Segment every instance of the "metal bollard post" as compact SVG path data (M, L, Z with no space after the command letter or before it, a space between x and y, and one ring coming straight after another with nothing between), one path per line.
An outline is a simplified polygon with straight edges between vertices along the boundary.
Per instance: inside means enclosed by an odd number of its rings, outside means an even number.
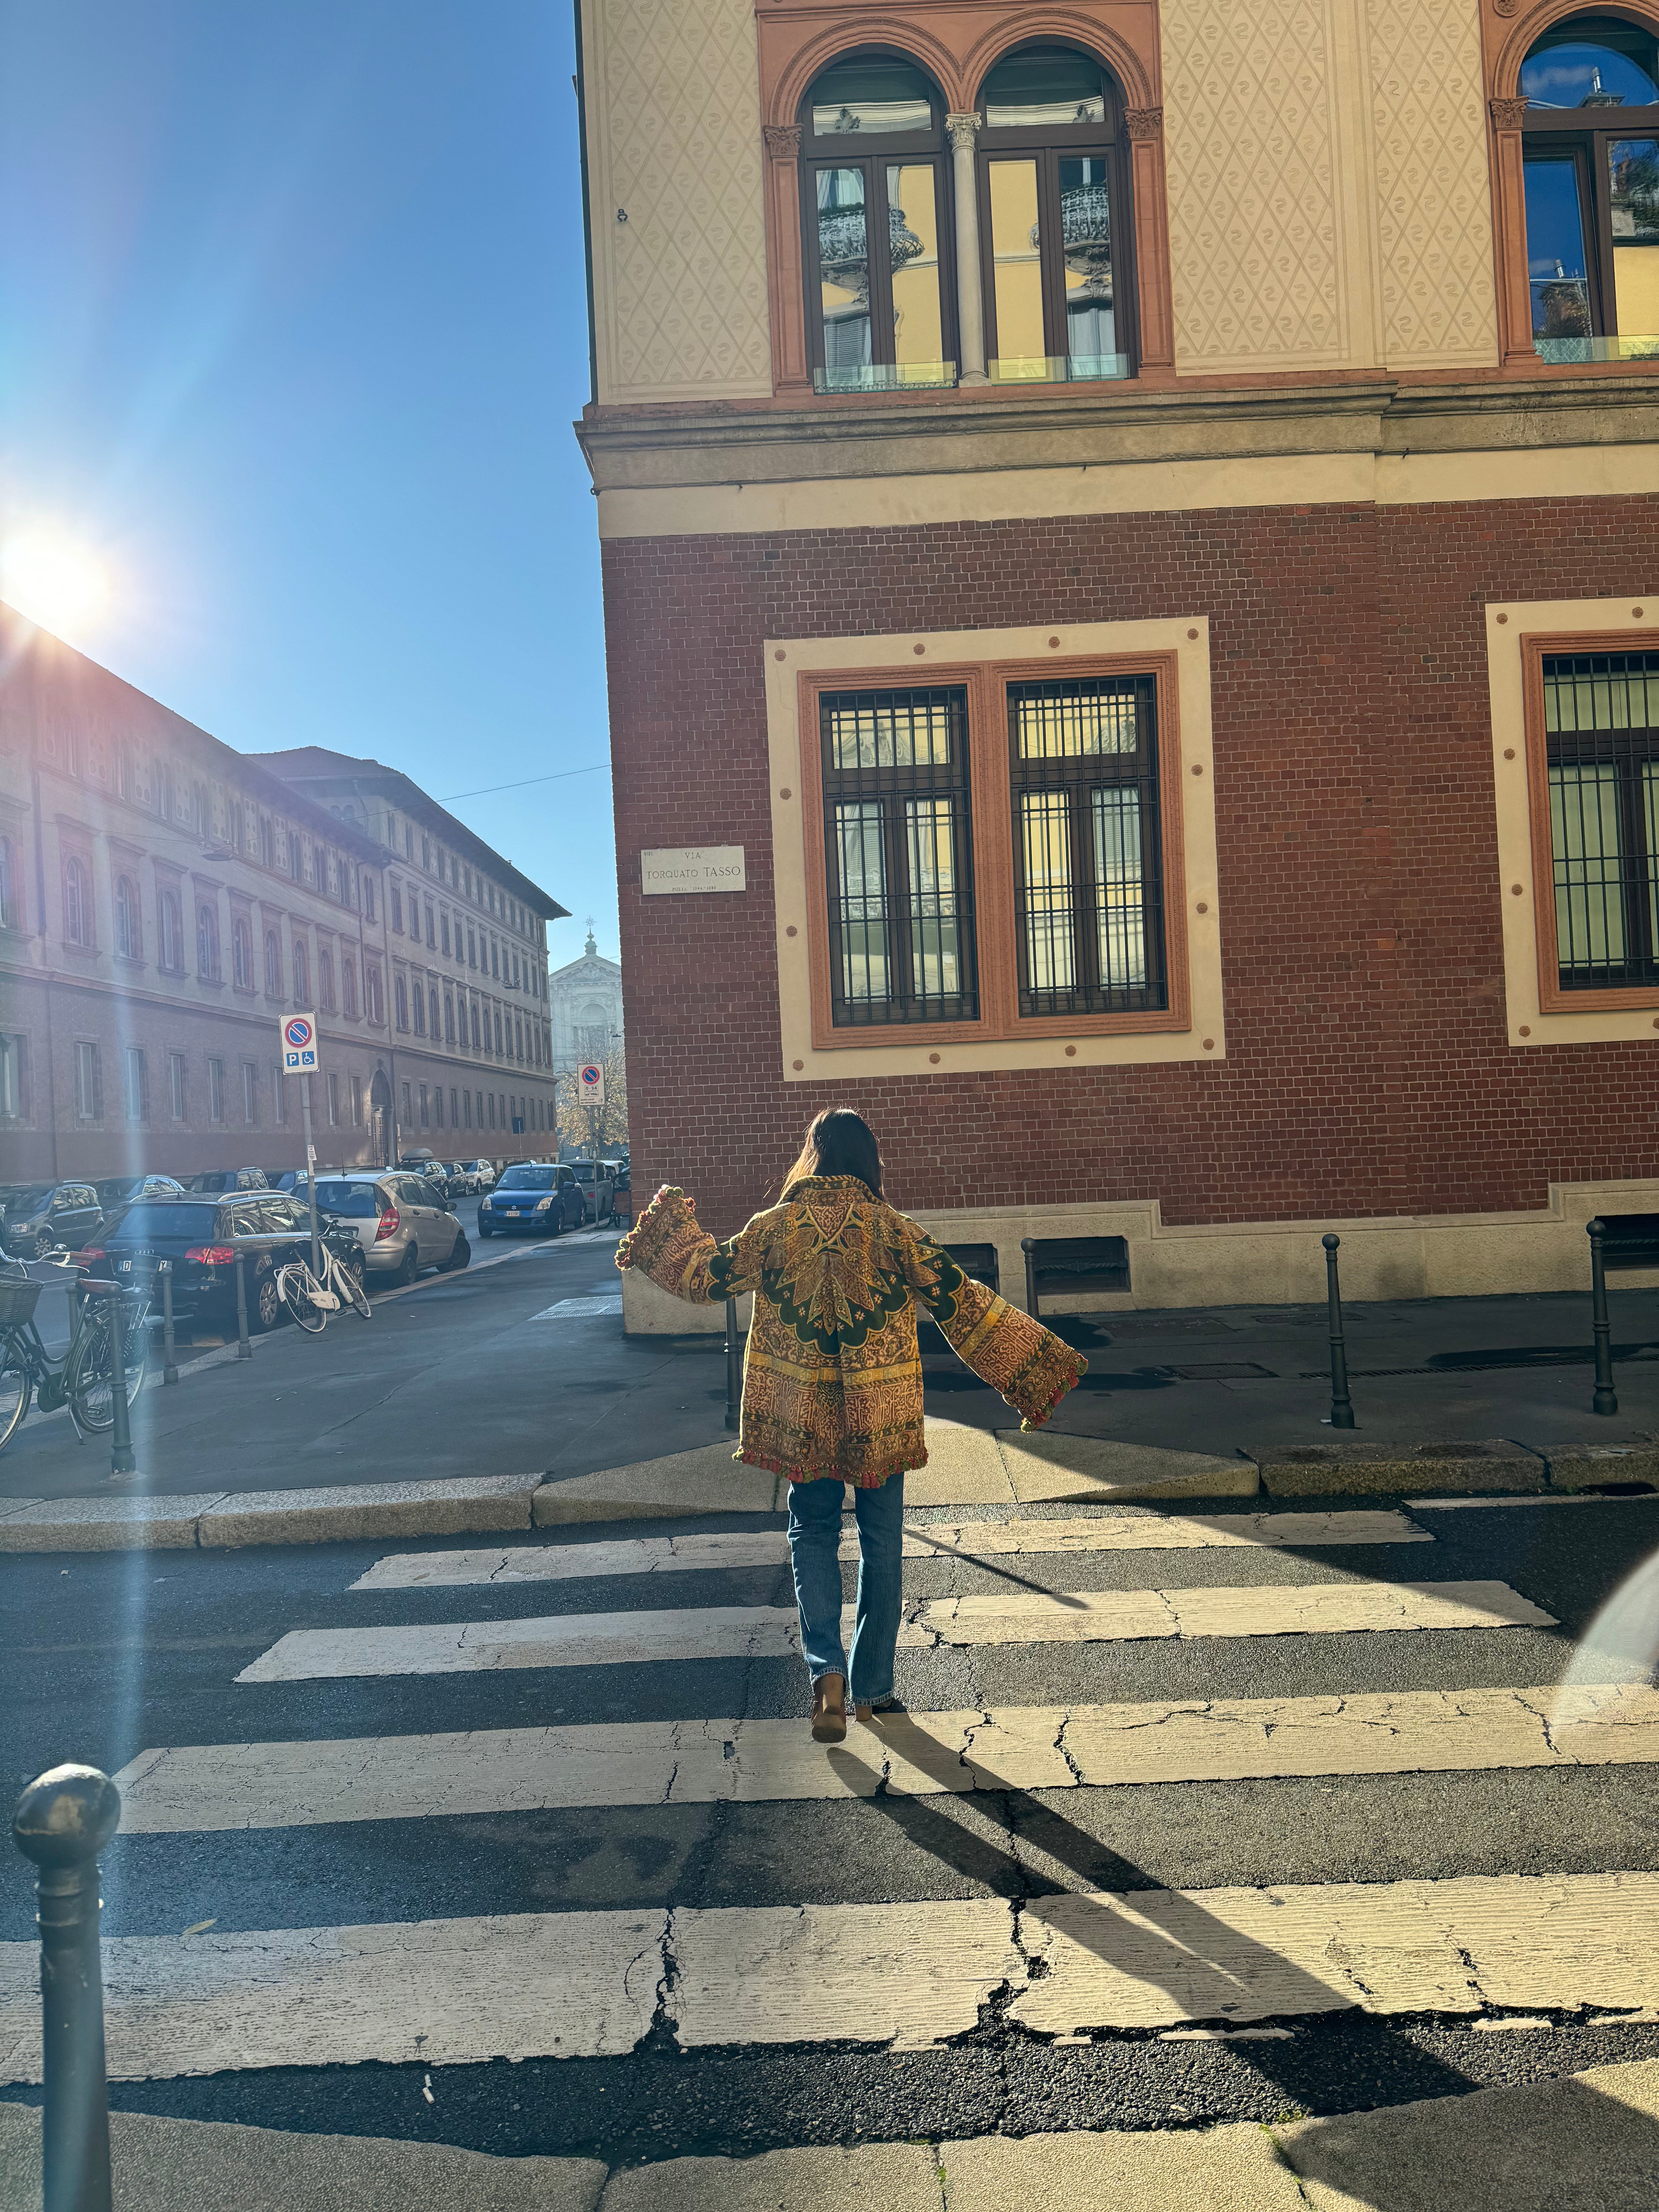
M99 1856L118 1826L121 1801L113 1782L94 1768L65 1764L41 1776L24 1792L15 1814L12 1833L20 1850L37 1866L38 1923L40 1930L44 2097L43 2135L44 2212L111 2212L111 2185L100 1942Z
M1026 1310L1032 1319L1039 1319L1039 1303L1036 1278L1036 1239L1026 1238L1021 1240L1021 1248L1024 1259Z
M1613 1415L1618 1413L1618 1401L1613 1386L1610 1320L1607 1296L1604 1249L1605 1224L1597 1218L1587 1224L1591 1255L1593 1327L1595 1351L1595 1384L1592 1411L1598 1415Z
M1352 1429L1356 1424L1349 1393L1346 1362L1346 1347L1338 1273L1339 1237L1327 1232L1322 1240L1327 1260L1332 1397L1329 1421L1333 1428Z
M248 1328L244 1256L239 1250L234 1261L238 1336L237 1358L239 1361L252 1358Z
M155 1272L161 1279L163 1311L163 1385L177 1383L179 1378L177 1364L171 1280L173 1269L171 1261L157 1261Z
M111 1471L112 1478L131 1475L136 1469L125 1379L125 1332L122 1294L118 1285L112 1285L107 1298L108 1333L112 1375L112 1436Z
M741 1395L741 1363L738 1347L738 1328L737 1300L728 1297L725 1302L726 1396L725 1426L730 1432L738 1430Z

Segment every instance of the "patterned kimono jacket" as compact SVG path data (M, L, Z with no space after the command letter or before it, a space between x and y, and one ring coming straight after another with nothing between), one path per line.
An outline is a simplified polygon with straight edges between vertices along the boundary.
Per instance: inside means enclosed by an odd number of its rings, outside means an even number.
M1024 1429L1039 1427L1086 1370L1086 1361L1049 1331L963 1273L942 1248L855 1177L804 1178L724 1245L699 1228L692 1202L676 1187L661 1188L617 1251L618 1268L637 1268L661 1287L696 1304L754 1292L754 1317L746 1352L738 1458L802 1482L824 1477L874 1488L892 1474L927 1463L915 1303L922 1302L963 1361L1020 1413Z

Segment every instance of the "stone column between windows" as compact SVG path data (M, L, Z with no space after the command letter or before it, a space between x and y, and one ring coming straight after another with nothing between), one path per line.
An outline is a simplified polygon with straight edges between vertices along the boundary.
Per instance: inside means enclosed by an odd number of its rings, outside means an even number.
M952 149L958 333L958 382L963 386L987 384L980 241L975 152L981 118L972 112L947 114L946 129Z

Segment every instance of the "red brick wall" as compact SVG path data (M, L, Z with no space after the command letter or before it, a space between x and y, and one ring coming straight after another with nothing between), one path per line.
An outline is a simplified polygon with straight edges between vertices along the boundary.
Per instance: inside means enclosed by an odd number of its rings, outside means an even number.
M822 1104L856 1104L878 1129L894 1199L917 1208L1158 1197L1171 1223L1539 1207L1550 1181L1659 1175L1659 1060L1644 1042L1512 1050L1505 1038L1483 605L1493 599L1593 598L1651 591L1652 497L1388 508L1320 507L609 543L605 554L633 1153L641 1194L667 1179L696 1194L712 1226L732 1227L768 1194ZM1193 615L1209 617L1228 1058L1223 1062L785 1085L780 1070L762 639ZM639 849L721 842L747 848L747 895L642 899Z

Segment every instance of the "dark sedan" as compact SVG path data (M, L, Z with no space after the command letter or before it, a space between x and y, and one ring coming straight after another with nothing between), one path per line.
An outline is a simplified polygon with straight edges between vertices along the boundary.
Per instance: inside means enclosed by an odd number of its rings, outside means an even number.
M568 1227L580 1227L586 1216L583 1194L568 1167L523 1163L506 1169L492 1190L478 1202L478 1232L482 1238L518 1229L529 1229L545 1235L558 1235Z
M185 1196L185 1186L174 1178L156 1172L99 1181L94 1187L106 1217L141 1198L155 1196Z
M152 1282L157 1260L171 1261L173 1311L178 1319L198 1321L228 1336L236 1329L235 1242L238 1237L292 1235L292 1246L265 1246L247 1254L244 1262L249 1329L257 1333L275 1328L285 1316L275 1283L276 1270L290 1257L309 1257L308 1209L285 1194L266 1192L142 1199L127 1208L82 1255L89 1276L126 1282L143 1279L159 1303L159 1290Z
M57 1249L78 1250L97 1233L105 1216L95 1186L77 1180L24 1186L8 1200L1 1235L8 1255L15 1258L36 1258Z

